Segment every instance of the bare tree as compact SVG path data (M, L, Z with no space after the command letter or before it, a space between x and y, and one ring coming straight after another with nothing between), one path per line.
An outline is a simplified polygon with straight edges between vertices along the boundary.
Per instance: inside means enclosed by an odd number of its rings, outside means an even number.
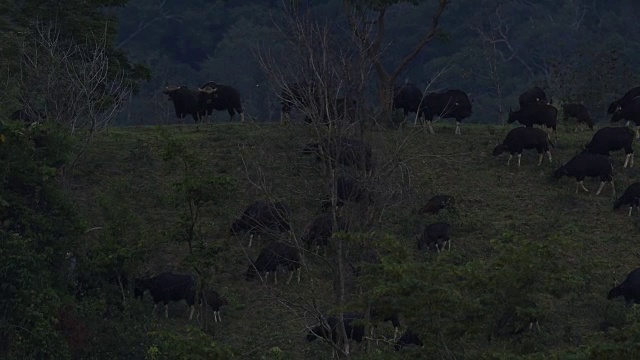
M379 1L372 5L364 5L360 1L344 0L344 7L351 30L361 44L362 48L374 67L377 77L379 99L382 110L383 118L390 118L394 85L396 80L427 44L434 40L437 36L440 19L450 0L438 0L438 6L423 36L408 53L404 55L395 68L387 69L383 63L382 55L385 47L384 40L386 31L385 16L388 10L396 1ZM373 19L369 18L372 12L376 15Z
M81 145L77 155L82 153L95 134L107 128L115 118L129 98L131 87L127 80L124 72L109 54L107 28L101 33L90 33L80 42L64 36L54 23L35 23L20 47L19 100L28 118L37 119L44 119L58 123L66 128L70 134L80 137Z
M396 206L407 198L398 194L406 193L411 176L408 163L419 155L405 154L405 145L423 132L419 129L397 132L390 143L385 136L367 131L372 115L366 108L367 100L365 89L372 79L375 65L371 61L363 44L350 29L342 29L334 23L318 21L312 14L289 9L283 21L275 23L289 50L286 56L272 53L269 48L261 48L254 52L273 90L283 102L294 108L298 116L306 118L308 125L283 116L283 131L290 131L292 140L278 155L260 150L244 153L248 149L241 148L248 186L247 193L274 200L283 200L283 195L272 185L278 180L269 168L272 163L286 159L290 173L297 174L306 185L299 188L286 188L285 196L291 199L310 198L319 205L325 200L334 230L341 219L350 225L347 233L334 234L325 252L314 253L308 250L295 229L287 241L298 248L304 257L305 274L313 274L320 266L331 274L333 295L331 303L320 303L320 298L308 295L326 292L318 282L310 282L303 286L312 287L303 291L289 291L286 295L268 286L268 295L303 319L306 329L310 330L310 318L328 327L325 317L329 311L343 323L345 310L362 307L362 297L356 289L359 280L353 275L352 265L357 264L367 249L373 249L375 237L371 232L382 225L385 210ZM345 201L344 207L339 205L337 185L341 177L350 177L369 194L360 202ZM351 350L344 326L339 326L339 342L326 341L341 357L349 357ZM370 320L369 307L364 312L365 324ZM311 158L300 156L300 152L311 154ZM267 137L264 143L278 141Z

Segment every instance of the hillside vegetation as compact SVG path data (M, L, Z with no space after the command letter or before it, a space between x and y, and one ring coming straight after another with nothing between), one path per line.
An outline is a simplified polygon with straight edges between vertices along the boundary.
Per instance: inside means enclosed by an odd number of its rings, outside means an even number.
M575 194L575 179L551 180L553 170L576 154L594 132L573 132L560 126L551 165L546 158L538 168L536 151L525 151L521 167L506 166L507 154L495 159L490 153L511 127L463 124L461 136L454 136L450 122L436 122L434 136L411 126L403 130L367 132L379 164L393 157L403 163L383 186L399 189L368 236L383 256L383 263L371 271L376 275L360 279L366 295L391 299L395 293L402 308L403 331L409 325L420 332L426 347L394 353L391 343L355 345L354 358L405 358L410 354L424 358L437 352L459 358L556 353L603 342L609 326L624 326L628 311L621 300L606 301L608 290L638 264L637 238L640 216L627 217L627 207L615 213L612 208L614 198L608 185L597 197L598 178L584 181L590 192ZM113 256L129 271L131 278L164 271L191 272L196 266L212 287L229 299L230 305L222 309L222 324L208 319L208 331L216 342L242 358L318 359L331 357L330 347L320 341L306 343L307 327L317 323L304 309L314 304L326 311L333 310L330 272L326 271L333 259L306 253L301 283L284 284L287 276L280 273L278 286L243 279L250 259L254 260L265 241L257 241L248 249L248 239L229 236L229 225L250 203L258 199L285 200L293 209L293 231L289 241L296 241L327 195L317 173L318 164L313 157L302 155L301 150L313 138L309 127L242 124L206 125L111 128L96 139L75 175L72 192L89 227L103 227L85 234L85 252L111 247ZM162 329L182 327L195 348L196 341L186 333L188 311L184 302L170 304L169 320L151 314L153 306L148 296L141 304L127 292L125 301L138 330L162 335ZM212 181L215 195L201 210L191 254L181 231L186 205L177 194L176 184L188 181ZM494 318L522 299L535 301L540 330L487 340ZM444 219L453 225L451 253L418 254L415 238L427 224ZM437 215L417 215L415 210L439 192L456 196L456 211L442 211ZM613 153L617 196L638 177L639 163L633 169L622 169L623 153ZM153 339L137 350L146 353L149 345L165 356L174 350ZM352 302L362 305L362 290L353 278ZM358 252L359 237L346 237L351 251ZM393 334L388 324L376 336ZM398 139L407 140L398 151ZM513 306L527 308L524 302ZM112 338L127 335L111 333Z

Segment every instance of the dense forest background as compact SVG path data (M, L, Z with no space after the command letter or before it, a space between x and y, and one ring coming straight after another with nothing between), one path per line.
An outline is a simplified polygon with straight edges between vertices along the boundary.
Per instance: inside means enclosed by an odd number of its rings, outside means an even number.
M426 134L422 127L367 127L381 113L380 78L371 68L377 57L360 56L341 1L281 0L230 1L182 0L0 0L0 199L0 358L15 359L327 359L333 351L351 359L460 358L517 358L636 359L640 335L639 307L607 299L607 292L636 267L639 218L611 210L614 194L573 193L574 179L552 179L553 170L579 152L594 133L561 126L554 136L553 159L535 167L536 154L524 154L521 168L489 156L513 126L501 126L522 91L535 85L544 88L556 107L567 101L585 102L600 127L609 123L606 106L638 83L640 8L638 1L572 0L438 0L365 0L349 2L371 20L382 5L386 11L380 61L387 71L396 67L431 26L437 7L447 4L433 37L394 81L417 83L423 90L462 89L473 98L473 113L457 136L447 120L437 126L436 134ZM293 245L303 256L301 282L248 282L245 276L268 239L259 239L249 248L247 236L231 233L230 225L252 201L284 201L292 207L291 231L270 236ZM303 68L279 79L307 75L336 85L342 75L369 75L344 81L363 91L358 98L363 107L350 122L330 105L335 97L306 94L311 123L279 124L281 80L268 74L281 65ZM209 81L232 85L240 91L247 116L256 123L229 125L227 112L215 113L215 124L193 124L191 119L178 120L163 90L168 85L185 84L192 88ZM147 295L141 302L132 295L135 281L166 271L195 275L199 290L215 289L229 301L222 309L222 322L215 322L206 307L191 321L184 301L172 302L164 319ZM369 338L360 344L319 340L308 331L326 317L350 311L362 313ZM339 216L348 217L349 231L331 231L330 245L316 254L302 239L312 220L329 212L334 230ZM451 223L452 251L420 251L416 240L428 224L441 221ZM374 304L381 313L399 313L402 333L411 330L422 338L423 347L410 346L395 352L395 330L387 323L370 321ZM368 68L317 67L317 58L293 64L314 51L335 55L332 45L349 56L327 57ZM346 199L338 214L337 203L338 177L351 177L362 190L362 201ZM620 153L612 154L617 192L638 179L639 169L622 167ZM420 213L429 199L438 194L453 195L456 205L435 214ZM346 137L361 150L339 165L329 159ZM326 29L331 40L301 49L292 45L320 37ZM303 30L316 29L307 38L295 39L291 20ZM270 54L270 66L258 63L257 54ZM584 184L596 189L598 179Z
M498 123L510 105L517 109L517 95L531 86L544 87L556 102L575 101L587 103L597 121L604 120L605 108L612 98L633 86L638 74L627 66L637 63L640 52L639 42L630 35L637 33L640 4L631 0L621 0L614 6L603 0L528 1L472 0L457 0L450 3L442 17L437 38L426 46L398 79L398 83L408 81L433 91L449 88L463 89L474 99L474 115L466 121L480 123ZM133 0L118 11L119 26L118 47L126 51L132 60L145 64L153 73L152 80L143 85L119 120L119 124L146 124L175 122L172 107L161 92L166 85L185 84L192 87L211 81L232 85L240 91L247 114L258 121L271 121L279 117L278 89L272 88L254 55L268 49L277 56L286 57L293 49L286 47L276 25L281 24L284 10L281 1L223 1ZM426 1L415 4L401 2L390 8L386 15L386 33L383 44L383 60L385 64L394 64L412 48L430 23L436 3ZM311 12L316 20L327 23L339 37L350 38L342 0L300 1L299 12ZM496 81L500 86L503 99L497 100ZM227 114L220 112L217 116L218 121L227 121ZM377 99L373 94L370 106L378 106ZM371 89L374 95L375 85L372 80Z

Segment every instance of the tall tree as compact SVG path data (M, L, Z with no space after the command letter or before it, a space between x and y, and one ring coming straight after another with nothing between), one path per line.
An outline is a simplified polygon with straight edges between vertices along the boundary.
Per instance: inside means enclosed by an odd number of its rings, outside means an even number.
M409 52L404 55L394 67L388 67L383 63L381 54L384 50L384 42L386 31L385 15L390 7L399 3L407 3L418 4L418 0L344 0L344 5L350 27L354 34L360 41L363 49L373 64L378 78L378 94L384 118L389 118L392 101L394 83L398 77L417 56L427 44L434 40L438 33L440 20L450 0L438 0L438 5L430 24L425 30L424 34ZM372 13L376 16L371 17Z

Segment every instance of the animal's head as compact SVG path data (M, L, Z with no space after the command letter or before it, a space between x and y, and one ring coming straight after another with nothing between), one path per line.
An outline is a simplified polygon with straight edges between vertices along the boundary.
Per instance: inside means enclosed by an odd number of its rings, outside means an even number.
M509 110L509 114L508 118L507 123L510 124L517 120L518 112L520 111L513 112L510 106Z
M247 271L245 275L245 279L246 281L250 281L254 279L257 275L256 269L255 268L253 264L250 264Z
M617 111L620 110L619 103L618 101L613 101L609 106L607 112L610 114L612 114Z
M585 121L590 130L593 130L594 124L593 119L589 116L588 116L584 119Z
M233 236L241 231L241 220L235 220L232 224L230 228L229 235L232 236Z
M206 103L211 103L213 99L217 98L218 97L218 93L217 92L218 88L216 87L206 86L203 88L198 88L199 93L206 96Z
M144 280L135 277L134 282L134 298L139 298L141 301L143 298L146 288Z
M163 89L163 94L164 94L168 95L169 99L169 101L173 100L182 86L166 86L164 90Z
M567 175L567 172L565 164L564 164L555 170L553 175L556 179L560 179L562 176Z
M607 298L609 300L611 300L617 297L625 295L622 287L620 286L615 286L615 287L611 289L608 293Z
M621 120L622 119L622 115L621 108L617 108L613 114L610 121L612 122L616 122Z
M494 157L500 155L507 150L506 146L503 144L498 144L493 150L492 154Z

